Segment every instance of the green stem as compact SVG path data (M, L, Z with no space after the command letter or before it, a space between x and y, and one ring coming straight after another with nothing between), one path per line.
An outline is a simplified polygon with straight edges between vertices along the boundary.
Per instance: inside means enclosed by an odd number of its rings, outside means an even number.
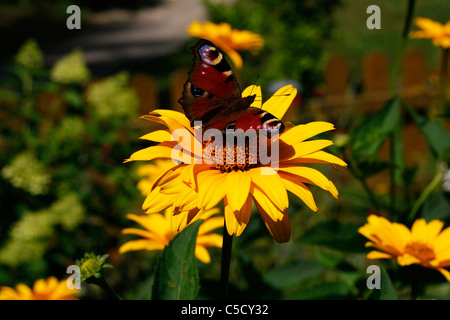
M87 280L88 283L92 283L97 285L102 288L105 292L107 292L110 297L115 300L124 300L109 284L106 280L103 275L99 278L94 278L92 277Z
M450 53L450 48L445 49L444 47L442 50L441 66L440 75L440 80L441 102L441 110L442 116L447 114L448 110L447 109L447 99L446 95L447 83L447 79L448 61Z
M443 173L439 168L437 173L433 179L427 186L419 197L414 204L408 218L411 223L415 218L417 213L421 206L428 197L432 192L438 185L442 180L443 176Z
M421 266L417 265L412 265L411 268L411 300L415 300L419 299L422 294L424 289L424 285L421 280L423 276L423 270Z
M395 163L395 149L397 144L396 142L396 138L394 133L393 132L390 136L390 156L391 160L390 179L390 185L389 189L390 197L390 205L389 205L391 213L395 212L396 190L396 184L395 167L394 169Z
M370 202L371 202L375 209L375 210L379 212L381 207L378 202L375 195L367 183L366 179L360 171L356 163L350 159L351 158L347 156L345 152L343 153L344 161L348 164L348 168L354 177L358 179L366 192Z
M404 23L403 29L399 43L399 47L396 54L392 70L391 79L390 92L390 96L393 97L396 92L397 82L399 78L401 69L401 62L404 50L406 46L407 41L415 6L415 0L409 0L408 2L407 11Z
M222 292L222 298L227 300L228 296L228 292L229 278L231 258L233 236L228 234L227 227L226 229L226 224L224 224L223 231L222 259L221 260L221 271L220 280Z
M400 76L401 68L401 62L408 38L408 36L411 25L415 4L415 0L409 0L408 2L407 11L402 32L398 50L397 51L391 75L391 80L390 95L392 99L396 94L397 82ZM396 193L397 169L395 165L392 165L390 171L390 210L392 213L395 211ZM402 144L399 140L400 131L396 129L390 136L390 156L392 164L396 164L398 159L396 152L398 147ZM400 129L400 123L398 127Z

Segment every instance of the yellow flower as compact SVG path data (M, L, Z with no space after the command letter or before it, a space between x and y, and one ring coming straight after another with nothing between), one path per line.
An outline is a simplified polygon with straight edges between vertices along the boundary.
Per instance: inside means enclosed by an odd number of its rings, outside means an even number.
M145 216L132 214L128 214L127 218L136 222L143 226L146 230L135 228L126 228L122 230L122 234L131 234L143 237L143 239L128 241L119 248L119 253L124 253L128 251L145 250L163 250L169 243L181 230L173 227L172 218L172 211L167 209L164 215L160 214L153 214ZM206 247L222 247L222 236L214 233L209 232L223 226L223 218L219 217L210 217L220 211L217 209L212 209L198 213L195 220L204 219L205 221L200 225L196 242L195 255L198 259L204 263L209 263L211 259Z
M188 28L188 34L195 37L207 39L212 42L229 56L233 62L236 68L240 69L243 63L241 57L237 51L246 50L250 50L254 54L261 49L264 43L263 39L259 35L246 30L239 30L231 28L230 24L226 23L215 24L208 21L203 24L194 20Z
M138 168L137 174L143 178L138 182L137 187L142 195L146 196L155 182L157 177L159 177L160 173L168 170L176 165L172 160L156 160L154 163L150 164L143 165Z
M427 18L419 17L415 19L415 23L421 30L411 32L410 35L411 38L422 38L431 39L435 46L439 46L445 49L450 48L450 20L444 25L436 21Z
M319 171L303 164L321 163L346 166L342 159L321 150L333 144L330 140L306 140L320 133L335 129L331 123L319 121L297 126L285 122L286 129L282 134L275 136L274 140L267 139L269 151L276 142L279 146L278 159L264 164L260 161L250 163L249 159L257 157L247 150L245 156L245 164L208 162L203 157L207 149L197 139L184 139L196 135L196 130L191 127L189 121L184 114L170 110L157 110L142 118L168 126L168 131L161 131L156 134L151 133L151 140L160 144L133 153L127 161L163 159L176 159L180 164L162 173L157 179L143 204L143 210L147 213L156 213L167 208L171 208L175 225L182 229L189 224L197 212L214 208L222 199L224 203L225 224L229 234L239 236L248 224L252 209L252 199L272 236L279 242L287 242L290 237L290 224L287 212L288 204L288 191L300 198L315 213L318 209L311 192L305 184L313 184L327 191L337 199L338 192L334 184ZM257 96L252 106L261 108L281 120L295 97L297 90L289 85L280 89L267 101L262 105L261 87L251 86L244 90L242 97L248 96L252 92ZM178 146L179 133L187 132L184 136ZM180 145L184 152L180 154ZM237 152L235 148L235 162Z
M422 266L435 269L441 272L449 282L450 280L450 272L444 268L450 266L450 227L448 227L441 232L443 226L443 222L438 220L434 220L428 223L423 219L416 219L410 231L405 225L398 223L392 223L385 218L371 214L368 218L368 223L358 229L360 233L371 241L366 243L366 247L373 247L378 250L371 251L367 256L368 259L396 259L399 266L405 266L413 264L418 264Z
M47 280L43 279L40 279L35 282L32 289L24 284L17 284L16 289L9 287L0 287L0 300L77 300L74 295L80 291L77 289L69 289L66 280L58 281L56 277L51 276Z

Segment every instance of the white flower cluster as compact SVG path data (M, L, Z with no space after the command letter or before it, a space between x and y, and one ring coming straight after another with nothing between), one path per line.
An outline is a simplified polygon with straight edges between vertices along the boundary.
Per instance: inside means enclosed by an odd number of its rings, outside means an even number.
M32 152L24 151L16 156L10 163L1 170L2 177L10 182L14 187L22 189L34 195L39 195L46 194L48 191L49 185L51 181L51 176L46 171L45 167L35 156Z

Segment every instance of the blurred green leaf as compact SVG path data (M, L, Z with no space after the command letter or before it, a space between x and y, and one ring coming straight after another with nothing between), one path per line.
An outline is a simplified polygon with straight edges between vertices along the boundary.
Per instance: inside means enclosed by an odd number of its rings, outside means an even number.
M442 158L449 149L450 151L450 134L437 123L430 120L420 115L416 112L410 107L406 105L406 108L426 140L433 154L437 158Z
M342 223L336 220L332 220L320 223L304 233L301 237L297 239L298 243L303 244L321 245L338 250L349 252L365 252L364 245L365 241L362 235L358 233L359 226L349 223Z
M358 160L358 168L362 175L367 178L380 172L384 170L390 169L392 166L391 162L389 161L377 158L373 158L369 159L361 158L363 159Z
M318 275L325 271L325 268L317 262L309 261L299 261L294 263L277 267L271 270L264 275L264 280L273 287L277 289L285 289L299 283L299 282L304 280Z
M395 291L389 276L386 270L382 267L380 267L380 272L381 280L380 278L381 288L379 289L371 289L373 290L369 297L368 296L368 300L397 300L397 295Z
M64 99L71 105L75 107L80 108L83 106L83 98L80 92L76 90L72 89L68 89L64 91Z
M448 219L450 216L450 201L446 198L444 194L440 193L438 194L430 194L429 196L422 205L420 217L426 219L424 220L430 221L435 219L442 220Z
M199 290L199 278L195 253L195 248L198 230L202 221L197 221L185 229L172 240L164 249L160 258L159 258L155 273L155 279L152 290L152 299L159 300L190 300L195 298Z
M398 98L394 97L385 104L382 109L372 116L366 117L363 121L352 133L350 139L351 139L352 153L354 158L360 157L369 158L376 156L382 145L388 136L392 133L399 123L400 115L400 101Z
M327 299L340 299L348 297L351 293L350 289L346 285L342 283L337 281L331 282L322 282L315 285L304 290L299 294L290 298L293 299L304 300Z
M3 102L18 102L20 99L20 94L14 91L4 88L0 88L0 101Z

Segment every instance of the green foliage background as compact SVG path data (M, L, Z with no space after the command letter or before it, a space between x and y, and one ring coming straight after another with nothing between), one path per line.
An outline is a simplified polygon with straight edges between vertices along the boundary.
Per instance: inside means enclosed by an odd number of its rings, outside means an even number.
M183 278L184 270L178 265L181 258L188 266L190 278L183 283L183 297L203 299L219 298L220 250L210 249L213 263L206 265L194 260L193 247L196 229L192 228L173 240L164 252L131 252L120 256L116 250L127 238L120 234L121 229L130 226L124 215L129 212L139 213L143 199L137 190L136 166L122 163L130 154L144 146L137 138L149 130L139 120L138 99L129 82L135 67L99 78L86 64L81 50L76 49L51 66L44 66L44 57L38 41L29 39L15 47L16 53L9 55L0 85L0 285L13 286L20 282L30 285L37 279L54 275L61 279L66 277L66 268L89 251L109 255L108 262L115 267L103 273L112 287L126 299L179 298L163 283L175 273ZM410 299L412 279L417 278L417 267L400 268L392 261L367 261L365 240L357 231L372 211L409 226L415 218L440 219L450 226L450 196L442 187L443 169L449 165L449 148L448 117L437 118L425 110L418 112L395 95L370 117L350 108L344 110L341 132L322 136L337 143L327 150L346 160L349 170L320 166L320 170L334 181L341 193L338 201L317 188L311 187L320 209L315 215L296 198L290 198L289 214L292 226L292 240L283 246L274 242L256 211L242 236L234 238L229 293L230 297L238 299ZM383 49L395 60L407 1L395 4L379 0L382 11L396 19L382 20L383 32L368 34L364 26L368 1L301 1L247 0L228 5L205 1L210 20L229 22L234 28L245 29L261 34L265 41L264 49L256 57L243 52L244 67L240 75L243 86L253 83L259 73L261 84L288 79L301 82L301 94L307 104L315 88L322 86L323 63L332 52L344 53L352 59L351 67L358 73L362 56L370 50ZM400 137L407 119L419 129L429 148L425 155L430 172L425 185L417 185L417 166L408 167L402 154L403 146ZM161 108L170 107L167 72L190 65L192 59L186 45L178 52L137 68L156 77L160 86ZM425 269L420 271L420 297L450 299L450 286L437 271ZM393 186L388 194L377 194L368 187L367 180L382 171L390 174ZM367 268L370 263L382 266L383 291L375 292L366 288ZM416 13L445 22L443 3L417 3ZM437 66L438 49L424 41L417 41L426 50L429 65ZM90 284L83 294L83 299L101 299L109 295ZM395 143L395 148L388 159L379 159L380 147L388 142ZM65 1L54 7L63 9ZM302 113L301 120L312 116Z

